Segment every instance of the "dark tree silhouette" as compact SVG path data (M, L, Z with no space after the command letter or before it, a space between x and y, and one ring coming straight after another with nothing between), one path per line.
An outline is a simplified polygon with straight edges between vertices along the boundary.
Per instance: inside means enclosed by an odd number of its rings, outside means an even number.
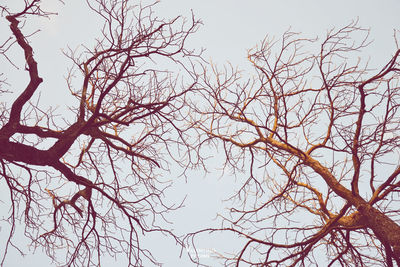
M247 80L233 67L225 67L222 71L215 66L204 74L202 89L206 104L198 105L197 113L202 115L194 118L204 135L203 143L211 142L224 150L226 157L225 167L235 171L248 170L250 175L243 182L241 189L233 197L234 203L228 215L224 217L222 227L217 229L205 229L188 236L187 242L194 242L193 238L201 233L219 231L231 232L245 240L242 249L233 256L225 255L226 263L238 266L244 263L256 266L310 266L317 263L333 266L393 266L395 261L400 267L400 214L399 210L400 168L400 85L399 49L380 70L372 70L356 54L368 45L368 31L359 27L356 22L338 30L331 30L322 41L303 38L296 33L286 32L280 41L266 39L248 54L248 58L256 73L253 78Z
M32 47L31 39L35 36L23 31L34 17L48 17L52 14L42 9L39 0L25 0L23 10L15 11L2 4L1 9L3 21L9 23L9 33L2 32L3 42L0 47L3 68L25 69L29 78L25 88L16 88L9 84L3 74L1 82L3 99L1 109L0 146L0 180L3 187L8 188L8 194L2 197L11 207L8 215L4 216L11 226L1 259L3 265L6 261L7 252L14 248L23 253L23 248L14 239L16 231L22 231L32 242L33 247L43 249L55 262L69 266L100 266L103 253L107 253L113 256L122 253L126 255L130 265L139 266L147 261L156 262L151 252L140 243L141 237L150 232L159 232L160 238L166 235L172 237L180 246L182 241L169 230L159 226L165 213L180 207L180 203L170 205L164 204L164 191L169 185L160 175L162 171L168 171L170 162L176 162L185 169L195 164L196 156L187 140L189 126L183 119L187 114L186 99L193 90L196 79L192 71L192 61L200 56L184 48L187 37L196 30L199 23L193 17L187 21L180 16L170 20L162 20L153 14L154 3L146 5L124 0L105 0L87 1L90 10L103 19L104 25L100 26L101 33L94 46L64 53L72 62L72 67L67 76L67 86L77 101L68 114L57 114L53 109L43 110L38 95L43 81L40 70L40 58L36 58L34 50L41 47ZM21 65L17 59L23 53L24 61ZM60 94L69 94L59 86Z

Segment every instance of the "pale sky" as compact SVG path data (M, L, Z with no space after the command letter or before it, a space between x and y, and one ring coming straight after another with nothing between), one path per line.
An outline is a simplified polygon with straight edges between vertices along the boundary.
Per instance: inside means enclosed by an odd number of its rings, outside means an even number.
M188 17L192 9L196 17L202 20L204 24L189 40L188 45L193 48L206 48L204 58L220 65L228 61L243 68L249 67L246 61L246 51L259 43L267 34L279 38L286 29L303 33L308 37L325 36L327 30L333 27L342 27L354 20L359 19L359 25L371 29L370 40L375 40L362 56L371 57L371 67L380 67L395 51L393 29L400 29L400 21L398 17L400 9L400 1L346 0L335 1L305 0L276 1L266 0L204 0L200 1L190 0L161 0L157 10L159 17L172 17L183 14ZM95 38L101 25L82 6L84 1L65 1L65 5L60 4L55 0L43 0L44 4L60 14L48 20L37 20L34 25L27 25L27 29L42 29L32 41L39 68L39 72L45 81L41 87L48 98L62 109L67 101L66 97L67 91L63 77L68 66L60 51L68 45L73 48L80 44L90 42ZM234 187L234 178L227 175L221 178L219 171L214 171L205 178L202 172L193 173L193 179L189 179L187 184L179 179L167 197L181 199L187 194L186 207L170 215L169 219L177 223L173 226L181 233L211 226L218 227L217 221L213 220L223 206L221 199L229 197ZM170 238L166 241L157 239L148 241L150 250L154 248L154 243L158 244L154 254L157 260L165 263L164 267L185 266L194 266L183 252L183 258L179 260L179 250L174 249L174 244ZM39 250L35 255L22 258L15 253L10 253L6 266L53 266ZM198 248L205 251L226 246L228 249L235 246L235 239L225 240L215 237L203 237ZM8 21L3 17L0 23L0 32L8 31ZM204 259L212 266L221 266L213 260ZM9 78L11 83L21 77L17 74ZM1 60L1 66L11 67ZM218 160L214 165L210 169L218 167ZM7 0L11 3L23 0ZM7 229L1 227L0 234ZM27 76L22 69L20 74Z

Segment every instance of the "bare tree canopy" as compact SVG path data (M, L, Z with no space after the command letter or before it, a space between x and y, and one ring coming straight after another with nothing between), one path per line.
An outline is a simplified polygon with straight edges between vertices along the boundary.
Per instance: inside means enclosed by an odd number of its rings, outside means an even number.
M186 100L196 81L191 71L192 62L199 56L185 49L185 40L197 29L199 22L193 17L187 20L179 16L171 20L159 19L153 12L153 3L148 4L119 0L107 1L103 0L87 1L90 10L99 16L104 22L94 46L66 52L66 56L71 60L72 66L65 81L60 81L60 85L65 84L76 101L69 114L58 114L52 109L44 110L38 97L43 81L40 70L40 59L36 59L31 40L36 36L23 30L36 17L51 17L52 14L43 9L39 0L25 0L22 10L13 10L6 6L1 6L2 18L9 22L9 32L1 35L0 56L15 70L26 70L28 81L23 89L8 85L6 79L2 79L2 99L10 98L11 93L16 94L15 98L7 102L3 100L1 108L0 143L0 164L1 184L8 187L8 201L11 207L7 219L11 226L8 239L1 257L1 266L5 263L8 250L15 248L23 254L23 249L14 241L15 231L22 231L32 242L33 247L43 249L55 262L69 266L101 266L102 254L117 255L124 254L131 266L141 266L145 260L156 263L151 251L140 243L143 235L150 232L159 232L160 238L170 236L179 246L182 242L170 230L158 226L166 212L179 208L180 203L171 206L164 203L164 191L170 184L160 177L161 171L168 171L169 162L176 162L184 168L190 167L197 157L189 157L193 152L187 141L187 131L191 126L182 120L187 115ZM24 61L21 65L17 59L23 53ZM68 95L68 90L59 93Z
M248 58L255 72L255 77L247 80L233 67L218 68L214 65L211 70L204 70L202 90L205 102L198 106L194 121L198 122L197 126L203 133L203 143L207 141L223 148L226 158L225 168L238 171L242 187L236 194L228 216L223 219L222 228L201 230L188 237L188 242L195 242L190 238L206 232L227 231L246 240L242 248L235 256L225 255L226 264L264 266L308 266L318 263L339 266L393 266L394 261L400 266L399 188L400 184L400 126L399 49L393 55L380 70L373 70L356 54L368 45L368 31L359 27L355 22L343 28L329 31L323 40L308 39L292 32L286 32L280 40L265 39L254 49L249 51ZM242 170L247 170L251 175L244 180Z
M142 244L148 234L168 239L180 248L194 248L188 255L195 264L202 264L196 245L196 237L217 232L233 236L227 242L242 244L236 254L216 254L226 265L275 266L389 266L400 265L400 213L399 209L400 167L400 49L395 37L396 49L385 65L377 69L370 67L368 61L357 54L369 45L369 32L354 22L342 28L329 30L323 39L309 39L288 30L279 40L267 38L247 54L253 73L251 79L231 65L220 68L203 60L200 52L187 49L187 40L200 24L193 16L187 19L179 16L169 20L160 18L153 12L158 1L90 0L81 3L103 23L93 43L65 50L64 54L71 64L59 87L51 89L74 100L60 113L45 96L45 81L34 40L41 34L32 21L39 18L52 18L54 14L44 8L40 0L20 0L20 6L0 3L2 23L8 23L7 31L0 36L0 56L3 67L0 74L0 184L8 192L0 195L0 201L11 208L1 218L9 227L6 240L2 240L0 266L6 265L11 250L24 255L26 245L20 238L22 234L32 248L45 252L55 264L65 266L103 266L104 255L115 257L123 255L129 266L159 265L151 247ZM232 183L240 189L232 194L227 213L220 212L222 226L202 229L182 237L167 226L166 214L183 206L181 202L168 202L167 190L172 183L167 174L176 166L184 176L190 168L204 167L210 152L216 149L224 153L224 171L231 171L236 175ZM17 83L9 82L10 73L22 74Z

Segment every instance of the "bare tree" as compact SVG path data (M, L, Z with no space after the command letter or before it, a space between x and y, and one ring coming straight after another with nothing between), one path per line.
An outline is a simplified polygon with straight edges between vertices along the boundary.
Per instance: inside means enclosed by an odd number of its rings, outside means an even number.
M243 182L241 188L233 197L234 204L223 218L222 227L217 229L205 229L188 236L187 242L195 242L194 237L205 232L226 231L241 237L238 242L244 242L241 250L234 256L225 255L226 263L238 266L243 263L259 266L309 266L318 262L330 266L392 266L395 261L400 267L400 214L399 210L400 168L400 87L399 49L380 70L373 70L355 54L368 45L368 30L362 29L354 22L338 30L332 29L322 41L303 38L294 32L286 32L280 40L266 39L248 54L248 59L257 74L248 80L232 67L226 67L222 70L213 65L212 71L205 70L202 87L205 103L199 104L196 111L201 117L193 117L205 138L203 142L211 142L222 148L226 156L225 167L239 172L238 179ZM241 179L244 170L248 170L249 178Z
M186 99L193 90L196 79L192 72L192 61L199 56L184 48L187 37L195 31L199 23L194 17L187 21L180 16L170 20L163 20L153 14L154 3L147 4L121 0L106 0L87 1L89 9L105 21L100 34L93 47L69 51L65 53L72 63L66 82L71 94L76 98L76 107L70 107L70 114L58 114L53 109L43 110L38 93L43 80L40 71L40 58L36 58L31 42L35 35L23 31L34 17L48 17L53 14L42 9L40 0L24 0L22 10L14 11L6 6L1 6L2 18L9 23L9 38L2 34L3 42L0 48L2 58L10 68L25 69L29 78L25 88L15 88L2 77L2 95L0 141L0 179L2 186L8 188L7 200L10 205L10 211L5 220L12 226L5 244L1 264L5 264L7 252L14 248L23 253L23 248L13 239L21 222L23 232L32 242L33 247L42 249L57 263L72 266L100 266L103 252L114 256L124 252L131 266L139 266L149 260L156 263L151 251L141 245L141 238L148 232L159 232L160 237L167 235L181 245L180 239L168 229L160 226L165 213L180 207L180 203L164 204L164 191L171 184L160 177L161 172L169 170L169 163L176 162L186 169L197 160L187 140L189 126L182 118L187 115ZM7 87L11 87L16 97L7 103ZM24 62L19 64L17 58L23 52ZM55 88L65 95L70 92Z

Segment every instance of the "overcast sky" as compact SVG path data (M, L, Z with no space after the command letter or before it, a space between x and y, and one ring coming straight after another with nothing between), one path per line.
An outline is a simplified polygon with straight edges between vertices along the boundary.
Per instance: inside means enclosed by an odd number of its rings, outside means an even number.
M309 0L274 1L266 0L250 0L246 1L232 0L161 0L158 7L159 16L171 17L182 14L189 17L192 9L196 17L203 21L203 25L196 34L191 37L188 44L194 48L206 48L204 58L220 65L228 61L243 68L247 67L246 60L247 50L253 47L267 35L279 38L289 27L293 31L304 33L307 37L319 35L323 38L327 30L333 27L341 27L355 20L359 19L359 25L371 29L371 40L375 41L363 55L370 57L373 64L381 64L387 61L394 52L393 29L400 29L400 1L390 0L385 1L361 0L353 1L349 0L333 1ZM60 4L55 0L44 0L45 6L60 14L48 20L39 20L36 25L29 25L29 29L43 29L32 40L41 75L45 80L42 86L58 105L65 103L65 94L59 92L66 89L63 77L66 73L67 66L62 58L61 49L69 45L73 48L82 43L90 42L96 35L95 29L101 26L96 19L87 13L87 8L82 8L83 1L65 0L65 5ZM220 173L214 172L206 177L199 173L193 173L196 177L186 184L181 180L177 182L172 195L178 199L188 195L186 207L170 218L176 221L176 228L186 230L194 230L203 226L210 226L216 222L212 220L222 206L221 199L229 196L234 179L228 175L218 180ZM178 262L178 252L170 249L173 244L155 240L160 244L154 256L167 263L163 266L191 266L186 257ZM16 266L24 263L28 266L52 266L46 257L39 253L34 256L29 256L24 259L17 256L8 259L9 266ZM201 249L206 251L234 241L219 240L211 238L203 240ZM8 23L4 17L0 23L0 31L6 31ZM24 2L21 0L8 0L8 2L17 1Z

